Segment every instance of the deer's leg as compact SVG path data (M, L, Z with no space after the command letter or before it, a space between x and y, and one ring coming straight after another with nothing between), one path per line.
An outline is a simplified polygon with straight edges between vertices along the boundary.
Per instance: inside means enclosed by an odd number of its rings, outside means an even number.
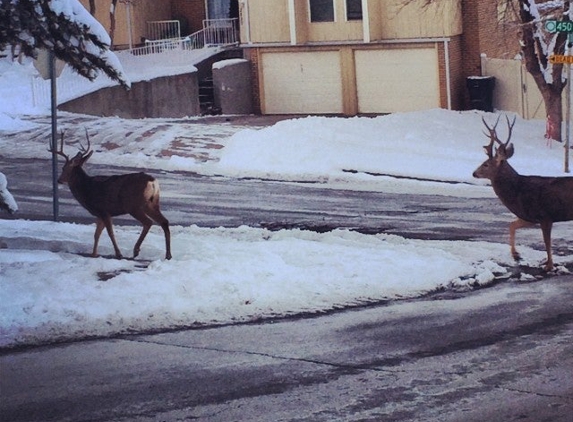
M97 218L96 223L96 229L94 235L94 244L92 253L92 257L96 257L98 256L97 251L98 247L99 239L104 227L105 227L105 224L103 220L99 218Z
M521 228L534 226L536 224L525 221L519 218L512 222L509 227L510 243L511 252L512 256L516 261L520 260L520 255L517 251L515 246L515 242L516 230Z
M108 216L102 219L105 225L108 234L114 247L116 258L121 259L122 255L116 241L113 229L112 221L110 216Z
M551 271L553 268L552 252L551 241L552 221L543 221L541 225L542 232L547 254L547 261L545 267L545 271Z
M143 228L141 233L134 247L133 252L133 256L134 258L138 256L140 252L140 248L142 243L150 229L153 223L151 219L142 211L138 211L129 214L142 223Z
M170 244L170 234L169 223L167 219L163 215L158 208L154 208L147 210L147 216L149 216L162 227L165 236L166 254L165 259L169 260L172 258Z

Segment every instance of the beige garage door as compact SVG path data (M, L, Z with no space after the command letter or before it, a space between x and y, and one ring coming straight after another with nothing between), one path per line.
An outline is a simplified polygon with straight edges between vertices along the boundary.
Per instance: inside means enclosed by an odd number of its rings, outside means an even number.
M433 48L419 49L362 50L355 51L358 106L360 113L387 113L436 108L440 106L439 93L439 73L437 51Z
M263 113L268 114L342 113L342 82L340 60L338 51L327 52L301 53L294 52L288 53L262 53L263 89Z

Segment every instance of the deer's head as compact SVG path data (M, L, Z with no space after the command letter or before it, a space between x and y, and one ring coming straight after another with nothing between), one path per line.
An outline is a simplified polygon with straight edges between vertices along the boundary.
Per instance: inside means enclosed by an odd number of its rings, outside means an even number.
M89 135L86 128L87 148L80 144L80 151L76 155L76 156L70 159L68 155L64 153L63 149L64 147L64 131L61 132L60 146L59 150L55 151L56 154L64 157L65 161L60 177L58 179L58 183L64 184L69 182L70 178L75 170L82 167L85 162L90 158L94 151L90 149L90 142ZM51 148L49 152L54 152Z
M487 130L483 132L490 138L490 143L484 147L484 149L488 158L473 172L473 177L492 179L496 176L501 165L511 157L515 151L512 143L510 143L513 127L516 121L515 116L512 122L505 115L508 127L508 131L507 140L504 142L500 141L496 129L500 119L499 116L493 127L489 126L482 116L482 120ZM495 149L493 147L497 145Z

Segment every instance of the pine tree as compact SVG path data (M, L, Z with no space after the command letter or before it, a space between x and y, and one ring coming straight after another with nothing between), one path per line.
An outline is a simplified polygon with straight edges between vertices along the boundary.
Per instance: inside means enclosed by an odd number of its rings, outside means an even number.
M109 50L110 42L109 38L99 23L85 9L78 0L0 0L0 51L10 47L15 55L21 54L36 58L39 49L51 50L57 58L66 62L81 75L91 80L96 78L99 70L103 71L112 79L127 87L129 83L115 54Z

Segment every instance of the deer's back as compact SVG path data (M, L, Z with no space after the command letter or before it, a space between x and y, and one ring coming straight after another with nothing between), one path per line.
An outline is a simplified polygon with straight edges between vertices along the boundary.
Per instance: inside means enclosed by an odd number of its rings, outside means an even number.
M556 222L573 220L573 177L553 177L531 176L520 176L516 182L506 189L500 188L496 189L496 193L509 210L523 220L535 223L539 223L543 221L551 221Z
M133 212L137 208L144 207L146 203L146 199L144 195L150 182L155 182L155 178L142 172L122 175L102 176L95 176L90 178L90 182L86 187L86 191L85 198L81 199L72 191L81 204L94 216L116 216Z

